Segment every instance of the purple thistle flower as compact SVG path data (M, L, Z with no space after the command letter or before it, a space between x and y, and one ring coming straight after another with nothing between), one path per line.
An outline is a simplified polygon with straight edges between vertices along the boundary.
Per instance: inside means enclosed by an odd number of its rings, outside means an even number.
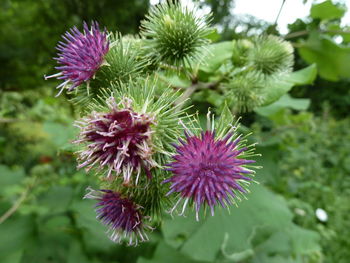
M63 66L54 67L61 72L49 76L45 76L45 79L57 77L57 78L65 81L58 86L57 89L61 88L57 96L59 96L65 87L71 82L71 86L67 90L71 91L81 84L90 80L94 76L96 72L104 62L104 57L109 49L109 41L108 43L106 32L100 32L99 26L97 22L92 22L91 29L90 31L87 25L84 21L83 25L84 29L84 34L79 31L75 26L68 31L63 35L63 39L67 42L60 41L56 48L59 52L57 57L53 59Z
M87 171L96 166L97 170L107 167L107 178L111 179L113 171L117 175L123 173L125 184L129 183L132 173L137 171L136 184L137 184L142 167L146 173L147 177L151 179L150 169L157 165L152 158L153 151L150 145L150 140L152 132L150 126L154 122L154 118L145 114L141 114L134 112L131 108L131 101L126 99L121 102L123 108L119 109L113 97L106 101L110 111L105 113L94 112L80 121L76 121L76 126L81 129L79 139L74 143L79 143L86 144L84 150L79 151L78 162L80 162L78 168L86 167Z
M171 183L170 190L167 194L167 196L173 193L179 193L180 197L175 206L171 209L171 213L174 211L179 203L184 200L182 212L180 215L183 215L189 200L195 204L196 216L197 221L200 219L198 215L201 205L206 205L210 207L212 216L214 213L214 207L219 204L224 207L230 204L235 203L235 199L240 199L238 194L247 192L241 184L249 182L251 178L247 176L254 172L246 168L244 165L255 162L252 160L248 160L240 158L248 148L240 148L240 137L235 138L231 132L223 139L215 139L215 133L212 131L207 131L199 136L189 136L186 132L186 141L180 140L181 145L176 145L177 154L173 157L174 161L169 164L167 169L173 173L172 177L162 183Z
M87 189L89 192L83 197L85 198L97 200L96 209L97 217L101 222L109 227L110 239L114 242L121 243L123 238L129 239L128 245L136 245L139 241L143 242L148 240L148 237L144 230L153 228L143 223L145 218L140 211L141 206L138 205L128 198L123 197L120 193L109 190L95 190L89 187Z

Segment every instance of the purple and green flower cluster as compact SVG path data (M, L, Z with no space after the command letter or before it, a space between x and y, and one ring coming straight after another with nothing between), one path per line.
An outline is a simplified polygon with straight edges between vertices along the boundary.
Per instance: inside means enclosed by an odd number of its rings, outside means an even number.
M253 170L249 169L254 161L246 158L252 157L251 147L246 147L245 142L237 132L237 126L232 124L233 118L224 121L220 119L221 125L213 125L204 132L194 116L188 116L183 108L184 101L180 93L162 85L159 81L157 75L144 70L143 78L130 78L127 83L115 82L116 76L106 79L104 87L89 82L98 74L102 67L119 68L115 65L121 62L117 58L129 53L120 51L123 47L121 38L113 38L105 29L102 33L97 22L92 22L91 30L85 22L83 34L75 27L63 36L64 42L60 42L57 48L59 52L56 60L61 65L55 68L61 72L45 78L56 77L64 82L59 85L59 94L66 88L70 91L78 88L102 91L88 106L82 108L83 117L76 121L75 125L79 130L79 134L74 143L80 149L76 152L79 169L83 168L88 172L93 171L98 177L100 185L96 190L89 187L85 198L97 200L96 208L97 218L108 227L109 237L115 242L126 240L129 245L148 240L147 232L153 228L155 218L161 218L161 213L156 216L153 207L161 207L162 211L169 209L171 214L179 209L180 215L184 215L187 207L193 207L198 221L201 208L209 208L213 216L216 206L229 207L247 193L247 186L252 180ZM112 52L119 52L117 57Z

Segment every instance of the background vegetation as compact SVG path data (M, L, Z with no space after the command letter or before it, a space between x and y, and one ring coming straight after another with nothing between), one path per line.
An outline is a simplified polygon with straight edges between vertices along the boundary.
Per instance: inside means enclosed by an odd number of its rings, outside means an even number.
M148 2L140 0L58 1L2 0L0 4L0 64L0 263L31 262L142 262L269 262L347 262L350 257L350 205L349 201L350 189L350 120L348 113L350 106L350 29L340 23L347 6L329 1L314 4L307 19L297 20L289 26L289 33L283 37L295 46L295 70L308 68L294 78L295 87L286 95L274 103L243 115L243 122L247 131L253 131L254 140L259 142L258 151L264 155L258 162L265 167L258 171L256 179L261 184L252 187L248 200L229 213L221 211L199 223L181 218L164 221L161 230L152 233L151 241L136 248L117 245L109 241L104 233L105 229L95 218L91 202L80 200L87 185L94 185L94 180L76 169L69 142L74 138L76 130L71 125L77 114L64 94L55 99L55 82L44 82L43 75L52 72L54 48L60 37L68 28L83 21L97 20L110 30L133 34L138 32L139 24L149 6ZM201 6L209 6L214 13L213 23L222 30L213 37L214 41L241 39L264 33L280 35L275 26L251 17L235 18L227 11L235 4L229 0L215 1L201 1ZM196 94L194 98L198 110L202 105L216 107L221 98L210 91ZM322 221L314 214L319 207L329 215L327 221ZM208 67L213 71L215 61L209 61ZM245 29L239 33L234 32L238 25ZM225 56L225 48L220 55Z

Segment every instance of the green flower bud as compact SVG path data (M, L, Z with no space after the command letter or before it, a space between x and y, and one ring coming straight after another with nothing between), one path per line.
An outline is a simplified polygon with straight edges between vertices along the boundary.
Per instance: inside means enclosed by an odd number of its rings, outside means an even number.
M290 72L292 69L294 59L293 54L293 47L289 42L285 41L280 38L275 36L270 35L268 36L257 37L254 41L255 47L249 50L248 59L256 68L258 70L267 75L271 75L277 73L286 72Z
M202 49L210 41L205 37L211 32L207 25L208 17L197 17L194 11L188 9L182 6L178 3L173 3L167 1L152 8L144 21L142 21L141 31L141 35L146 38L145 41L146 54L153 62L169 64L172 66L181 67L191 66L191 62L201 60Z
M246 112L251 111L255 108L261 105L264 101L264 80L263 75L255 71L250 71L243 74L238 75L233 78L226 84L227 92L228 92L227 96L229 99L229 103L235 112Z
M233 46L232 61L235 66L241 67L247 64L248 58L247 60L247 55L250 49L254 47L254 44L250 41L246 39L242 39L238 40L234 40L233 42Z

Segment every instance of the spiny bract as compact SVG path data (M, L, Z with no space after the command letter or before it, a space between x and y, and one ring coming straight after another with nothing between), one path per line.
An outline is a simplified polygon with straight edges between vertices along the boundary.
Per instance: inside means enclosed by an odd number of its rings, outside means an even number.
M202 48L209 43L208 39L205 37L211 32L207 25L209 19L206 17L200 17L196 16L195 11L190 10L179 3L171 3L171 1L167 1L152 8L144 21L142 21L141 33L145 38L146 50L147 48L149 58L157 63L163 63L178 67L185 66L190 66L191 62L201 60Z

